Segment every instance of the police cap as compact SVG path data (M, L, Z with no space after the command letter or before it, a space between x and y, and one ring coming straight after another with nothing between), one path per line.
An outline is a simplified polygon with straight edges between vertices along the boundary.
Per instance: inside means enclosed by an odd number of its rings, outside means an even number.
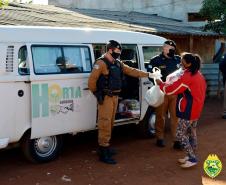
M173 46L176 50L176 43L172 40L168 40L163 43L171 46Z
M122 50L121 44L118 42L114 40L109 40L109 42L107 44L107 50L115 48L117 48L121 50Z

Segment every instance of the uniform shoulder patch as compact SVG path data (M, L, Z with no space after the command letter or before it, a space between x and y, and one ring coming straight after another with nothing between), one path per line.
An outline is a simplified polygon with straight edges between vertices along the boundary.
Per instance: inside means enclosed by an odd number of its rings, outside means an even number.
M104 60L97 60L94 64L93 68L98 70L100 69L103 70L101 69L105 70L105 68L109 68L108 67Z
M99 64L96 64L92 67L95 69L99 69L100 68Z

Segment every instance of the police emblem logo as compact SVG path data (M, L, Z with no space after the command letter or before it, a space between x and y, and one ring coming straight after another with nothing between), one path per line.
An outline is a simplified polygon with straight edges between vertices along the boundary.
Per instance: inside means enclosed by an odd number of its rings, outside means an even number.
M204 163L203 167L205 172L209 177L214 178L219 175L222 169L222 164L220 160L217 155L213 154L210 154L204 162Z

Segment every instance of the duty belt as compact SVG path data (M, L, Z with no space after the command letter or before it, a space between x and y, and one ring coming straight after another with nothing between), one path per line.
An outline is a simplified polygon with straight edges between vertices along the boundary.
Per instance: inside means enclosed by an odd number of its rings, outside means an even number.
M105 91L103 91L105 95L107 95L111 97L114 96L118 96L120 94L120 90L118 91L113 91L105 89L103 90Z

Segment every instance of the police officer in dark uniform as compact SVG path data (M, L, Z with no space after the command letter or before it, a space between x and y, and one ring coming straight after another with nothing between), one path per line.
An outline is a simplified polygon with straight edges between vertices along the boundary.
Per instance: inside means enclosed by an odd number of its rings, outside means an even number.
M223 78L224 94L224 98L223 109L223 113L222 118L225 119L226 119L226 55L225 53L222 59L219 64L219 70L221 71Z
M121 91L122 87L123 74L127 74L127 75L139 78L140 77L151 77L151 73L145 72L128 66L122 63L119 59L122 49L121 45L116 41L110 40L107 46L107 52L95 62L94 66L88 81L88 87L93 93L96 97L98 102L98 135L99 153L98 151L100 161L109 164L116 164L116 161L111 157L116 153L109 147L110 143L112 129L118 104L118 96Z
M172 146L176 149L180 149L181 147L179 141L176 141L176 130L177 126L176 107L176 99L177 99L176 95L165 95L163 104L156 108L156 124L155 122L156 134L157 138L156 145L159 147L164 147L165 145L164 140L165 118L165 117L169 110L170 115L171 127L171 132L174 139L174 146ZM160 55L153 57L150 61L150 68L157 67L161 70L162 77L162 81L166 81L166 77L170 74L177 70L180 66L180 56L175 55L176 45L175 41L170 40L168 40L164 42L162 53Z

